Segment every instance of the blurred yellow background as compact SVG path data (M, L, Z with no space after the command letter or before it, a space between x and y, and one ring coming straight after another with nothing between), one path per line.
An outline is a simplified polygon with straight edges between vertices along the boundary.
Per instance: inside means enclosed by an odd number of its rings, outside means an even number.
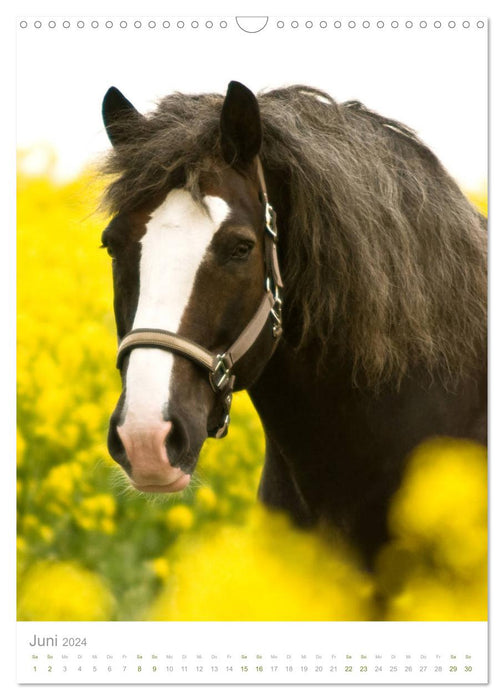
M130 489L119 467L113 464L106 450L107 422L121 389L115 366L116 338L113 316L110 259L99 247L104 218L95 213L101 186L90 174L62 184L52 178L50 164L43 175L27 175L30 152L19 153L18 205L18 620L335 620L487 620L486 450L466 441L438 440L419 447L413 454L403 483L390 508L391 541L380 553L374 576L360 569L351 550L328 533L297 531L283 514L267 512L255 502L264 449L261 425L245 393L236 395L229 435L224 441L207 440L201 455L194 486L181 495L147 496ZM471 194L473 201L486 213L486 192ZM379 612L374 604L378 596L383 602Z

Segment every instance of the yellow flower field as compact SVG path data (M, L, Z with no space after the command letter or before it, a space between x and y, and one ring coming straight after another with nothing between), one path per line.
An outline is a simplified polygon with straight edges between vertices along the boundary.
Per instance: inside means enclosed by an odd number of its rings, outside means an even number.
M325 532L298 532L283 515L266 511L255 503L264 450L261 425L245 393L235 396L230 433L224 441L206 441L194 485L185 493L166 497L141 495L128 487L119 467L113 464L106 450L107 422L119 394L119 377L115 367L116 336L113 318L110 258L98 247L105 220L95 213L99 187L88 175L61 185L46 176L29 176L23 173L23 157L20 153L18 200L18 614L19 620L252 619L373 619L375 592L385 598L385 619L486 619L486 455L482 448L465 442L439 441L420 447L412 457L405 481L390 509L390 523L394 538L381 553L375 577L360 570L346 544L329 544Z

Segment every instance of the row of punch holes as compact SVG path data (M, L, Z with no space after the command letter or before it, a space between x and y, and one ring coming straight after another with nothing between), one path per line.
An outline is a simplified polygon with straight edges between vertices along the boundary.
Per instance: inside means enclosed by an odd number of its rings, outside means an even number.
M484 28L486 23L482 20L441 20L437 19L429 20L339 20L300 20L292 19L287 21L280 19L269 22L270 18L266 17L235 17L234 20L239 28L248 33L257 33L266 27L268 23L279 29L311 29L315 28L326 29L330 28L339 29L403 28L408 29L418 28L423 29L432 28L437 29L444 28L455 29ZM22 19L19 23L21 29L33 28L38 29L44 28L55 29L59 27L66 29L74 28L81 29L89 28L94 29L103 28L110 29L114 28L125 29L131 28L138 29L218 29L225 30L233 26L233 21L223 19L191 20L176 19L172 20L163 19L139 20L73 20L38 20L30 21Z

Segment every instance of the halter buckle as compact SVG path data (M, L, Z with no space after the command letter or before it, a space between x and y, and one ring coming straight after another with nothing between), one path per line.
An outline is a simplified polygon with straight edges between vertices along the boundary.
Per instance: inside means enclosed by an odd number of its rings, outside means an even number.
M230 413L233 395L232 393L234 381L232 378L230 385L226 393L222 398L223 406L223 416L220 424L218 428L212 433L209 434L216 439L221 439L227 435L228 429L230 422Z
M228 356L225 354L220 354L216 356L216 362L212 371L209 375L211 386L216 393L222 391L229 381L231 376L231 365Z
M222 422L220 426L216 431L213 437L216 439L221 439L227 435L228 429L230 422L230 414L226 413Z
M280 300L271 310L271 315L273 320L272 327L272 333L275 340L282 334L282 312L281 310L282 304Z
M275 243L277 242L278 236L276 229L276 213L274 209L268 201L265 206L265 230Z
M273 304L270 311L271 316L273 321L272 328L273 337L276 339L282 334L282 306L283 304L279 286L268 277L266 279L266 290L272 294L273 298Z

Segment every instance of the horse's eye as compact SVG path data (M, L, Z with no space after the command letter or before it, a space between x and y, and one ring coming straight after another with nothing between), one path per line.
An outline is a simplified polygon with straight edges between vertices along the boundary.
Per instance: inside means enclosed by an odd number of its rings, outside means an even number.
M248 257L253 246L253 243L248 241L243 241L238 243L233 250L231 257L235 260L244 260Z

